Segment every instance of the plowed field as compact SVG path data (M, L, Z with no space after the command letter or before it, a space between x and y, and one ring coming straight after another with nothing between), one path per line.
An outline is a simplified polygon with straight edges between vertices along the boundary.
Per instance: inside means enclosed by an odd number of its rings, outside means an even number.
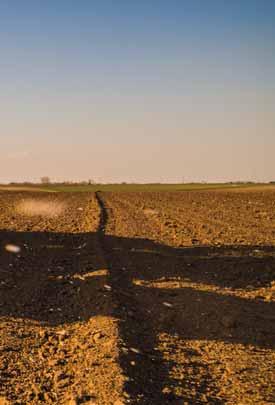
M275 191L217 191L122 193L78 193L0 192L0 404L78 404L117 405L128 404L270 404L275 402L275 302Z

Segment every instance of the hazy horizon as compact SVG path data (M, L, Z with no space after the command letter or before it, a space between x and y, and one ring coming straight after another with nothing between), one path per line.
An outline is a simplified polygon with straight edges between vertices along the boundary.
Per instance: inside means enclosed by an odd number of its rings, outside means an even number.
M115 4L109 1L80 2L50 1L40 4L31 0L27 2L2 2L0 6L0 112L0 183L15 181L39 181L40 177L47 176L57 181L93 179L98 182L185 182L205 181L209 182L232 181L275 181L275 2L255 0L238 2L210 1L159 1L155 3L150 1L130 2L119 0Z

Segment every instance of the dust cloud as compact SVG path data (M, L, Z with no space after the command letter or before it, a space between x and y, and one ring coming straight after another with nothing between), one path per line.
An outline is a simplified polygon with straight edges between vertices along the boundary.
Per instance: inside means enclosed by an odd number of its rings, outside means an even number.
M48 201L36 199L25 199L27 200L23 200L18 204L17 209L18 212L24 215L31 216L57 217L58 216L63 212L65 208L65 204L60 202L54 201Z

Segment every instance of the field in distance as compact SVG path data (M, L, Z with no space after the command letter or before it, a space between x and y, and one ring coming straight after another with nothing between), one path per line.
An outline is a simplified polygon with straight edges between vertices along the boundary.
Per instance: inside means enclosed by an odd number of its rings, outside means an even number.
M260 190L270 190L275 189L275 184L271 183L181 183L147 183L143 184L137 183L91 184L73 184L55 183L46 185L38 184L21 184L4 185L0 185L0 190L15 191L32 191L55 192L94 192L98 191L111 192L155 192L166 191L164 192L183 191L210 190L239 190L243 189Z

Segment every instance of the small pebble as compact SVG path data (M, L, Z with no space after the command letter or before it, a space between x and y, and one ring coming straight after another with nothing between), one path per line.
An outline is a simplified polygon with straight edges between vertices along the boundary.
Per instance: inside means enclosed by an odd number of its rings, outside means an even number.
M21 250L22 249L18 246L12 244L8 244L5 246L5 250L11 253L19 253Z
M173 307L173 305L172 304L167 302L163 302L163 305L167 307Z

